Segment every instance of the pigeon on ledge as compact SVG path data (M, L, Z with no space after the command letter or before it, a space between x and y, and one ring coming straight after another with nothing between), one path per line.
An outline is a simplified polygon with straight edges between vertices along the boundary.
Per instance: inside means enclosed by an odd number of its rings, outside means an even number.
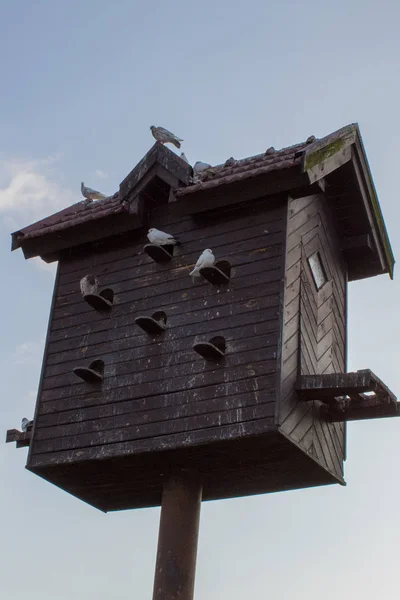
M85 186L83 181L82 183L81 181L81 192L84 198L85 198L90 201L97 200L101 200L107 198L107 196L97 191Z
M188 165L189 163L189 161L186 156L184 152L183 152L180 154L180 158L186 162Z
M148 232L147 237L150 242L151 243L158 246L171 245L175 245L180 246L181 242L173 236L167 233L154 228L150 228Z
M98 279L92 274L88 274L80 280L80 287L82 296L97 294L98 293L99 283Z
M163 144L170 143L177 147L179 149L181 146L180 142L184 141L163 127L151 126L150 129L154 138L159 142Z
M21 424L21 428L22 432L27 432L28 428L31 428L33 424L33 421L28 419L24 417L22 420Z
M194 277L200 277L200 271L202 268L214 266L215 262L215 257L211 249L205 249L202 253L197 261L193 270L188 274Z

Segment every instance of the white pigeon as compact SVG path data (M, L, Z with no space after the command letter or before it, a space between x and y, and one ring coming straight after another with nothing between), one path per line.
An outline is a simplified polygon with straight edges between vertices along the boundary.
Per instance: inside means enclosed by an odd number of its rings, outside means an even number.
M169 245L175 245L180 246L181 242L175 237L167 233L162 231L155 228L151 228L148 232L147 237L150 242L151 243L158 246Z
M81 192L84 198L85 198L90 201L95 200L101 200L107 198L107 196L91 188L85 186L83 181L82 183L81 181Z
M185 161L185 162L189 164L189 161L184 152L183 151L180 155L180 158Z
M80 280L80 289L83 297L90 294L98 294L99 283L98 279L92 274L88 274Z
M33 421L31 421L28 419L24 417L21 422L21 428L22 432L25 432L29 429L27 428L33 424Z
M184 141L179 138L171 132L166 129L162 127L159 127L152 125L150 129L154 138L159 142L163 144L170 143L177 147L179 149L181 146L180 142Z
M215 263L215 257L211 249L205 249L202 253L197 261L193 270L188 274L194 277L200 277L200 269L207 267L212 267Z

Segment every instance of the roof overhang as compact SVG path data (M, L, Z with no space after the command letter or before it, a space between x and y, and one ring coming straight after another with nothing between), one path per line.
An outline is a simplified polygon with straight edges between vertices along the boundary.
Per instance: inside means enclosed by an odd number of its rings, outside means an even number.
M80 202L69 207L12 234L12 250L22 248L25 258L39 256L48 263L59 259L60 253L73 248L122 234L143 227L146 212L158 205L168 202L171 188L186 185L191 177L192 169L184 160L159 143L155 143L151 149L121 183L119 191L113 196L97 202Z
M291 162L286 161L283 168L259 168L224 177L222 168L211 168L218 171L218 177L175 191L176 210L184 214L196 214L259 198L284 194L296 197L323 192L329 201L342 249L348 265L348 278L352 280L387 273L393 278L394 258L361 137L358 125L353 123L321 139L294 148Z
M371 258L370 264L362 268L358 277L356 272L352 278L356 279L387 272L392 279L395 261L363 143L358 124L352 124L314 143L305 149L302 164L302 171L307 174L310 185L324 180L326 194L333 204L332 209L336 213L338 234L343 240L344 251L362 256L362 247ZM342 235L350 232L351 228L346 232L344 224L345 219L349 227L353 221L353 235ZM337 203L339 203L342 216L339 215Z

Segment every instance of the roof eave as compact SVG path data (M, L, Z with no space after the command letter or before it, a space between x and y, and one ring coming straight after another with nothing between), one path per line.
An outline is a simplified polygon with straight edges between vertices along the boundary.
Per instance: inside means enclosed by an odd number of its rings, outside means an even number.
M392 280L395 261L379 202L358 124L351 124L316 142L306 149L303 159L303 170L308 176L310 183L314 183L328 175L348 162L352 162L358 181L359 191L364 203L365 212L369 222L371 233L375 241L383 273L388 273Z

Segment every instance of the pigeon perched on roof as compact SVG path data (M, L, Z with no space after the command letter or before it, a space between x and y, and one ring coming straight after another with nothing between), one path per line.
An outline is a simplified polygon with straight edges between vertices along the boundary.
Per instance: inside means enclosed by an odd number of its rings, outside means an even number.
M233 166L236 162L236 160L232 157L231 157L227 159L224 164L225 167Z
M90 201L95 200L101 200L107 198L107 196L91 188L85 186L83 181L82 183L81 181L81 192L84 198L85 198Z
M22 432L27 432L28 428L31 428L33 424L33 421L28 419L24 417L21 422L21 428Z
M151 243L158 246L171 245L175 245L180 246L181 242L175 237L167 233L162 231L155 228L151 228L148 232L147 237L150 242Z
M98 279L92 274L89 274L85 276L80 280L80 289L83 297L92 294L98 294L99 283Z
M180 158L185 161L185 162L189 164L189 161L186 156L184 152L183 151L180 155Z
M211 249L205 249L202 253L197 261L193 270L188 274L194 277L200 277L200 269L207 267L212 267L215 263L215 257Z
M197 161L194 166L193 169L195 175L197 175L210 168L211 168L211 165L210 164L199 161Z
M163 144L170 143L177 147L179 149L181 146L180 142L184 141L179 138L171 132L164 128L163 127L151 126L150 129L154 138L159 142Z

